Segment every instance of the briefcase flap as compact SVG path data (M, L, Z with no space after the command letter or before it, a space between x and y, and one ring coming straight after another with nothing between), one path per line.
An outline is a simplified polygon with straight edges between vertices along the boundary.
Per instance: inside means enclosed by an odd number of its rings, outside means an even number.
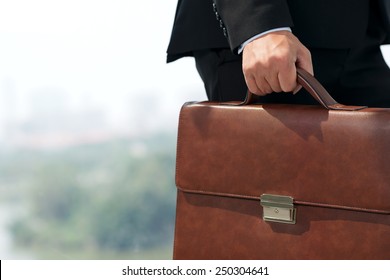
M240 106L224 105L208 102L186 103L182 108L179 120L176 172L176 184L179 189L185 192L259 200L262 194L272 194L292 197L295 204L338 208L379 213L390 214L390 109L373 108L356 111L330 111L317 106L275 104L271 105L254 105Z

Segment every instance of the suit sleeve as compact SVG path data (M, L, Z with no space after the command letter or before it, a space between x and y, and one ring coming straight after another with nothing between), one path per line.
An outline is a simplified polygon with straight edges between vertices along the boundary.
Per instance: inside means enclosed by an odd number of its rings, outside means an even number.
M235 52L237 52L238 47L244 42L255 35L271 29L282 27L292 27L293 23L287 2L287 0L214 0L219 14L225 26L229 43L231 48Z

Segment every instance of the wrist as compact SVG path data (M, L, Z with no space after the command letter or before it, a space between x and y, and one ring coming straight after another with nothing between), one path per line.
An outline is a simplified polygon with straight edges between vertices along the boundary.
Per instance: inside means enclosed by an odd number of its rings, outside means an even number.
M268 30L264 32L258 34L250 38L241 44L241 45L238 50L238 54L241 54L243 51L246 45L257 39L262 37L268 34L275 32L287 32L291 33L292 31L290 27L282 27L280 28L276 28Z

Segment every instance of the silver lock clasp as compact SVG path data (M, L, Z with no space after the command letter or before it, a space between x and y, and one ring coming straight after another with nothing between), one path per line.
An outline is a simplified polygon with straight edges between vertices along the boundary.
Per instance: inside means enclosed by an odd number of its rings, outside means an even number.
M264 221L277 222L281 223L296 224L296 210L293 203L293 198L288 196L284 196L267 194L263 194L260 198L260 203L263 207L263 217Z

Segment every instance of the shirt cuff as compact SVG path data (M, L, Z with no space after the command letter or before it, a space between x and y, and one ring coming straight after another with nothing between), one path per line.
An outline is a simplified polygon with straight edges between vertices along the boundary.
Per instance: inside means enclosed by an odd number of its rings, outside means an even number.
M291 28L289 27L280 27L282 28L277 28L271 29L269 30L256 35L247 40L243 43L241 45L238 50L238 54L241 54L246 45L251 42L258 38L270 33L280 31L287 31L292 32Z

